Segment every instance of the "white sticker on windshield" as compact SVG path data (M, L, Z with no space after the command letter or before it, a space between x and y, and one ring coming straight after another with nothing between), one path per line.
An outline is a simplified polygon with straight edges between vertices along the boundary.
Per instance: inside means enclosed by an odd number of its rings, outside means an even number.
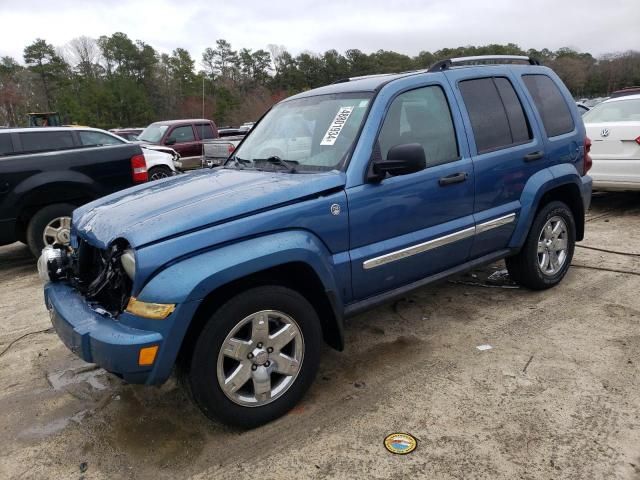
M348 119L354 108L353 106L344 106L346 107L341 107L333 120L330 125L327 131L320 144L321 145L334 145L342 129L346 123Z

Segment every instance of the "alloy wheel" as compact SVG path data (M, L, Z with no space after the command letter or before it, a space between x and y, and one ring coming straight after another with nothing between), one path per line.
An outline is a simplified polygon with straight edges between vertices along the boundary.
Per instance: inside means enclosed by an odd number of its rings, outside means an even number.
M274 310L262 310L246 317L235 326L224 340L217 361L217 379L222 390L227 397L236 404L251 407L262 406L272 402L285 393L294 383L301 369L304 353L304 341L300 327L293 318L282 312Z
M537 253L538 257L538 264L542 273L548 276L552 276L558 273L562 268L567 259L568 245L568 229L564 219L559 216L552 216L545 224L540 234L538 241Z

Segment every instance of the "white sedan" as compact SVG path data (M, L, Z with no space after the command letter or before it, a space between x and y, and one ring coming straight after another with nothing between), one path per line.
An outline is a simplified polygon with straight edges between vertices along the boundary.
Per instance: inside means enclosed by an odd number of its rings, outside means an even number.
M612 98L601 103L583 115L587 135L592 141L590 155L593 161L593 166L589 173L593 180L593 190L609 191L624 190L640 190L640 94L621 97Z
M179 158L179 154L174 150L168 147L151 145L141 145L143 154L145 158L150 181L172 176L177 173L174 164ZM82 144L88 146L94 146L124 143L132 143L116 134L99 129L86 127L76 127L74 130L78 131Z

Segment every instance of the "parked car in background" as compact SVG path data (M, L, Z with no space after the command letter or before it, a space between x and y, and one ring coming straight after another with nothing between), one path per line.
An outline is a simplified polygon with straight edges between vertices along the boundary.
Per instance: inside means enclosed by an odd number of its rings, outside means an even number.
M511 278L522 286L541 291L559 284L570 267L576 242L582 240L592 190L584 125L569 92L555 72L526 57L498 56L445 60L424 71L356 78L297 94L275 105L221 168L194 172L119 193L73 212L72 251L48 247L37 264L45 285L45 304L60 340L80 357L119 375L127 382L151 385L165 382L176 366L199 408L210 418L243 427L255 427L283 415L297 404L311 385L318 370L323 341L341 351L344 347L344 318L404 296L414 289L504 257ZM466 65L466 62L505 61L510 65ZM300 130L289 128L298 119L305 121Z
M141 128L125 128L123 129L110 129L109 132L113 133L129 141L138 141L138 135L145 129Z
M172 148L150 145L141 145L143 154L145 158L148 170L150 180L156 180L174 175L176 171L175 163L179 160L179 155ZM115 144L128 143L128 141L116 134L104 130L86 127L67 127L78 133L81 146L101 146Z
M594 190L640 190L640 94L615 97L600 103L583 116L588 135L592 142L591 149L591 156L593 160L593 168L591 172Z
M189 170L202 168L203 162L203 142L219 137L215 123L205 119L184 119L155 122L149 125L138 137L138 142L142 144L160 145L171 147L181 156L175 166L180 170Z
M203 144L204 152L204 167L213 167L222 165L233 152L243 139L244 139L245 135L237 135L235 136L229 136L223 137L209 141Z
M225 127L219 127L218 129L218 133L220 138L232 136L245 135L247 132L247 130L241 130L240 128L227 126Z
M591 109L583 103L581 102L576 102L576 105L580 114L583 115Z
M114 192L148 180L147 164L140 146L122 141L97 144L95 132L71 128L49 127L0 130L0 246L20 240L27 244L34 255L38 256L45 245L69 244L72 211L79 206Z
M246 122L240 126L239 129L241 132L248 133L254 126L256 122Z

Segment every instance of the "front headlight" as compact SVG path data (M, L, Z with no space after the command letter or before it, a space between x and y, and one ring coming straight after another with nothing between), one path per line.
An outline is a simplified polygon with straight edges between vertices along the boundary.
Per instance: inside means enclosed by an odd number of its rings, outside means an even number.
M124 270L129 278L133 281L135 277L136 265L135 257L133 249L126 249L120 258L121 263Z

